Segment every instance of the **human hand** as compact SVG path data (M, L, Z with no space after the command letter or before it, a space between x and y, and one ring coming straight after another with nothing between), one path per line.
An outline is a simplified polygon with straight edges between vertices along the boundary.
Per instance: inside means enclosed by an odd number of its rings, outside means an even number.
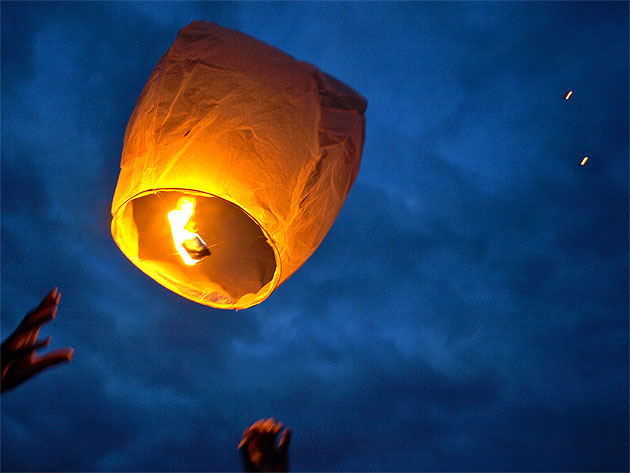
M70 348L62 348L43 356L36 356L36 350L50 345L51 336L38 342L37 338L42 324L54 319L61 296L56 287L50 291L37 308L27 314L16 329L1 345L1 360L2 374L0 386L0 392L14 388L43 370L49 367L62 362L68 362L72 359L74 350Z
M238 447L241 451L246 471L251 472L288 472L288 451L291 435L291 429L287 428L283 433L276 449L276 440L283 427L281 423L277 422L272 418L267 419L262 419L256 422L244 432L243 437Z

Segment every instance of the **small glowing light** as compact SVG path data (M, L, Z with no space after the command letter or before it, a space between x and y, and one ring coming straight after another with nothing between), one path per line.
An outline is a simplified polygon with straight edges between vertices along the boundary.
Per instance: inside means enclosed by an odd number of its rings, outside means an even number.
M571 89L570 92L569 90L565 96L565 100L568 100L572 94L573 92Z
M195 233L190 231L185 228L193 214L194 210L194 199L190 200L186 198L182 197L178 202L176 209L168 213L168 218L170 223L174 243L177 250L186 265L193 265L197 263L202 259L211 254L205 243L201 237Z
M584 158L581 163L581 166L585 165L585 164L589 158L587 157L589 156L585 157Z

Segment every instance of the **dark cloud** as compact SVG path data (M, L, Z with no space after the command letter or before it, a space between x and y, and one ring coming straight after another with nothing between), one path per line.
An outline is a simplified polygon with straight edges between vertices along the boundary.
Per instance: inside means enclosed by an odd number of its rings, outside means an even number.
M291 463L297 471L626 470L628 465L628 112L628 5L623 3L509 4L337 4L181 3L10 3L2 5L2 330L6 335L55 283L63 293L58 318L41 332L53 335L53 346L74 346L75 359L2 397L2 469L10 471L232 471L240 468L236 446L243 430L258 418L274 416L294 428ZM109 235L109 208L116 181L124 129L144 82L180 27L200 17L248 32L345 80L368 98L367 137L361 173L333 228L310 260L263 304L237 313L210 309L178 297L139 272L119 251ZM570 102L562 98L568 88L576 89ZM592 156L585 167L578 166L583 155Z

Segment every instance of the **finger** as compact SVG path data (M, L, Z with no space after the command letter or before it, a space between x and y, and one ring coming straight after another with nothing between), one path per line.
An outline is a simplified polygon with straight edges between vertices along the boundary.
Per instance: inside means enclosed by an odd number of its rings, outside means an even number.
M275 419L273 418L268 418L270 419L266 419L263 425L264 430L267 432L272 432L275 424Z
M244 445L250 441L252 435L251 428L249 428L243 433L242 438L237 448L239 448L239 449L244 446Z
M53 304L57 303L57 298L59 293L57 287L53 287L49 292L43 299L39 307L46 305Z
M21 323L19 328L23 330L39 326L53 319L57 312L57 303L54 299L49 301L45 304L43 303L36 309L27 314Z
M28 348L29 346L33 346L37 341L38 336L39 334L40 328L38 325L37 327L30 329L26 336L24 338L24 342L23 346L24 348Z
M239 444L238 448L240 448L250 441L253 436L257 433L259 425L262 422L260 421L261 420L257 421L249 427L243 432L242 440Z
M72 348L63 348L54 351L46 355L37 358L32 361L32 372L31 376L35 375L45 369L57 364L71 361L73 357L74 351Z
M270 426L269 429L269 433L273 435L275 437L274 438L282 431L283 427L282 423L280 422L276 422Z
M257 421L249 427L249 430L254 431L260 431L264 430L264 425L266 421L266 419L261 419Z
M8 349L2 352L10 352L23 349L29 349L37 342L37 338L39 333L40 327L25 329L19 327L9 338L5 343Z
M251 439L251 433L248 431L246 431L243 435L243 436L237 448L237 449L241 449L242 448L247 444L248 444Z
M38 309L45 306L56 303L57 295L58 295L58 291L56 287L53 287L45 297L43 298L38 307Z
M38 307L39 307L45 304L54 298L56 294L56 287L52 287L54 288L50 290L49 293L46 294L40 303Z
M33 349L36 350L40 348L49 346L52 336L49 336L44 339L37 342L33 345L32 346Z
M239 449L248 444L253 438L255 436L258 434L258 430L253 428L252 429L253 425L252 427L248 428L243 434L242 440L241 441L238 446Z
M52 337L50 336L45 339L31 345L25 346L7 353L3 356L14 358L27 355L32 353L38 349L45 347L49 345Z
M273 432L275 436L281 432L283 428L283 424L281 422L277 422L273 427L272 433Z
M291 439L292 431L289 427L283 433L280 439L278 446L278 451L280 454L284 454L288 451L289 445Z
M44 339L36 342L26 347L22 348L17 351L32 352L41 348L48 347L46 346L50 345L50 341L53 337L49 336Z

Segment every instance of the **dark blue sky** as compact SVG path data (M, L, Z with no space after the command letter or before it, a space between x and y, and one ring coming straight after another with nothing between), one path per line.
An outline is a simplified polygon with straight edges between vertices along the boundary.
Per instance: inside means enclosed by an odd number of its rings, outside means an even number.
M295 429L290 453L293 470L493 470L628 471L628 127L628 3L126 3L9 3L1 4L2 48L2 337L56 284L63 295L57 319L41 332L53 335L53 347L74 346L75 359L2 396L2 470L215 471L240 469L236 447L244 429L259 418L273 416ZM110 237L110 206L117 178L125 126L147 78L182 26L201 18L248 33L318 67L352 86L368 99L366 140L360 174L332 230L308 262L263 304L240 312L215 310L190 302L161 287L128 262Z

